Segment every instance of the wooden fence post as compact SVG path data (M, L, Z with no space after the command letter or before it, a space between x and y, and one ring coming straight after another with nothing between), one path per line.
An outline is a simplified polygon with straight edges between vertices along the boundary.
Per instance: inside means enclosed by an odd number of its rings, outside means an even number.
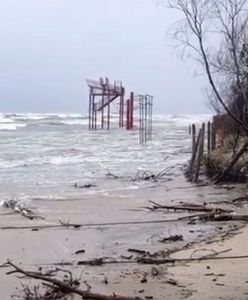
M213 152L216 148L216 133L215 126L214 122L212 122L211 127L211 149Z
M198 154L196 162L196 171L195 175L194 182L198 182L199 175L200 169L201 164L204 152L204 148L205 132L205 123L203 123L202 126L200 139L198 149Z
M193 171L196 158L197 154L197 150L198 150L201 137L202 133L202 129L201 128L197 137L196 143L192 153L192 156L190 161L189 170L189 175L190 181L193 181Z
M193 154L196 144L196 128L195 124L192 124L192 132L191 130L192 134L192 152Z
M207 149L208 155L210 154L211 150L211 125L210 121L208 121L207 126Z

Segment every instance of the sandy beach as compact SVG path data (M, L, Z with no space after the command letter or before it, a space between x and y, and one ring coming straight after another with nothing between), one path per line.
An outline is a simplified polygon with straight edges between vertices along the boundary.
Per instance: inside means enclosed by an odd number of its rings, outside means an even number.
M167 251L176 252L170 257L181 258L190 258L193 251L198 250L194 255L202 256L217 251L232 249L221 256L246 255L248 245L245 241L248 233L248 229L241 229L243 224L239 222L200 222L196 224L188 224L188 221L176 220L188 214L183 212L165 211L149 211L143 207L149 205L149 199L160 199L160 203L172 204L183 198L186 202L202 204L204 201L210 205L224 208L233 207L231 200L244 194L242 185L232 189L226 193L226 188L217 188L213 186L198 186L188 183L182 177L167 183L166 188L162 186L158 187L148 184L145 192L137 192L135 198L104 198L85 201L74 201L72 206L65 200L55 207L53 201L39 201L40 211L47 211L42 215L46 220L29 220L18 214L8 214L9 209L1 207L1 228L0 235L3 242L1 246L1 264L9 259L26 269L36 270L39 266L46 270L64 264L63 268L72 271L75 277L81 277L81 284L83 289L85 280L92 287L92 291L107 294L118 294L143 297L147 299L191 299L247 299L245 293L246 270L245 265L247 259L227 260L169 264L163 264L156 266L125 262L117 264L104 264L100 266L79 266L77 262L98 258L109 260L123 260L131 255L137 256L127 250L131 248L144 250L151 253ZM3 266L0 270L1 274L0 286L3 299L10 299L17 287L21 288L20 283L26 283L28 280L20 280L14 275L8 275L4 274L11 269ZM184 240L165 244L159 242L160 238L172 235L182 235ZM72 224L81 224L80 228L60 226L58 220L68 221ZM230 232L234 234L242 230L242 234L230 238ZM241 206L237 211L243 211L245 207ZM80 254L76 254L77 250L83 250ZM155 223L160 220L165 222ZM183 248L188 250L179 251ZM28 282L32 285L34 281Z

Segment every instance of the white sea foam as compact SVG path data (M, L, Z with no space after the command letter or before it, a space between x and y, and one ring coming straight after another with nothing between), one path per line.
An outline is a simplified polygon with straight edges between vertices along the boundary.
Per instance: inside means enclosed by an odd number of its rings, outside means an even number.
M49 163L53 165L62 165L76 163L81 163L79 162L84 160L83 159L76 156L56 156L58 157L54 157L49 160Z
M7 123L0 123L0 131L15 130L19 128L23 128L26 127L27 124L15 123L9 122Z
M13 120L9 117L4 114L0 114L0 124L3 123L12 123L15 121Z
M65 120L61 122L62 124L67 125L84 125L88 124L88 121L84 119L71 119L69 120Z

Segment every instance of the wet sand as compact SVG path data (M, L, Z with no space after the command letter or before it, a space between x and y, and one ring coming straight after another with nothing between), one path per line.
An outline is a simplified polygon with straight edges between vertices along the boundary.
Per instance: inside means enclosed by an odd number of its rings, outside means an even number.
M175 268L171 269L175 278L180 282L181 282L195 291L190 299L223 299L234 300L248 299L248 287L247 268L248 258L237 259L216 260L204 261L193 263L189 263L184 266L179 266ZM199 250L198 254L206 254L208 249L209 253L213 250L218 252L230 249L232 250L218 255L218 257L237 256L243 256L248 255L248 228L246 227L238 234L231 238L208 245L204 244L198 245L191 249L177 253L175 257L189 257L195 250Z
M211 276L204 276L204 272L208 273L212 272L221 273L222 268L233 268L233 261L214 262L213 270L205 270L205 263L169 267L165 265L157 266L158 274L152 276L152 266L133 264L104 265L100 267L84 266L76 266L78 261L100 257L119 259L122 255L129 256L128 248L142 249L150 252L170 250L174 251L197 244L227 235L230 230L236 230L242 226L241 222L218 223L208 222L193 224L176 219L189 214L184 212L164 211L153 212L143 208L148 205L150 200L169 205L185 202L198 204L209 203L225 208L234 208L232 204L220 202L229 201L243 194L245 189L242 185L230 190L222 189L211 186L198 187L189 183L181 176L171 181L163 182L145 182L142 189L131 189L121 193L124 197L118 197L119 191L115 190L106 194L99 192L97 198L95 193L86 193L83 189L78 191L74 199L56 199L34 198L32 202L32 209L46 220L29 220L17 214L11 215L1 215L0 222L1 254L0 259L3 264L8 258L17 264L21 263L24 269L37 269L38 265L46 269L56 263L67 262L73 263L73 266L66 266L77 276L82 275L82 283L85 279L92 287L92 291L110 294L114 293L128 295L153 296L153 299L182 299L187 298L194 299L198 293L198 299L215 299L209 295L208 287L211 282L215 296L215 288L222 292L226 286L216 285ZM7 268L0 268L0 287L2 299L10 299L14 291L24 280L20 280L13 275L5 276ZM33 230L27 226L36 227L43 225L58 225L59 221L83 224L99 224L95 226L83 226L79 228L56 227ZM233 288L225 282L229 290L228 296L235 295L231 299L245 299L230 277L220 278L233 283ZM159 239L172 234L183 234L183 241L166 244L159 243ZM247 206L235 207L235 211L245 213ZM190 252L177 252L175 257L188 256ZM238 264L242 264L241 260L236 264L233 274L237 280ZM27 227L22 229L2 229L6 226ZM9 209L1 207L0 214L9 213ZM164 223L144 223L163 219ZM74 254L78 249L84 249L86 253ZM219 247L218 243L207 245L211 248ZM140 283L144 276L148 277L146 283ZM179 285L173 285L172 279L177 281ZM114 224L112 223L129 222L130 224ZM122 185L132 184L123 180ZM108 285L103 282L107 277ZM133 222L145 222L137 224L131 224ZM224 297L216 299L229 299ZM240 293L238 298L236 293Z

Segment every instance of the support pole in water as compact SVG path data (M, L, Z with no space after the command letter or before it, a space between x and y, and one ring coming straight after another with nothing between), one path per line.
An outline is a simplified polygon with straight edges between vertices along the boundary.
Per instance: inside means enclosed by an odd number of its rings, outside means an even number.
M133 129L133 122L134 106L134 94L135 93L131 92L130 97L130 128L128 129Z
M129 98L126 102L126 129L129 130L130 128L130 102Z
M92 95L91 97L92 93L92 88L90 89L89 98L89 104L88 119L89 123L88 124L88 129L90 130L93 128L91 128L92 112Z

